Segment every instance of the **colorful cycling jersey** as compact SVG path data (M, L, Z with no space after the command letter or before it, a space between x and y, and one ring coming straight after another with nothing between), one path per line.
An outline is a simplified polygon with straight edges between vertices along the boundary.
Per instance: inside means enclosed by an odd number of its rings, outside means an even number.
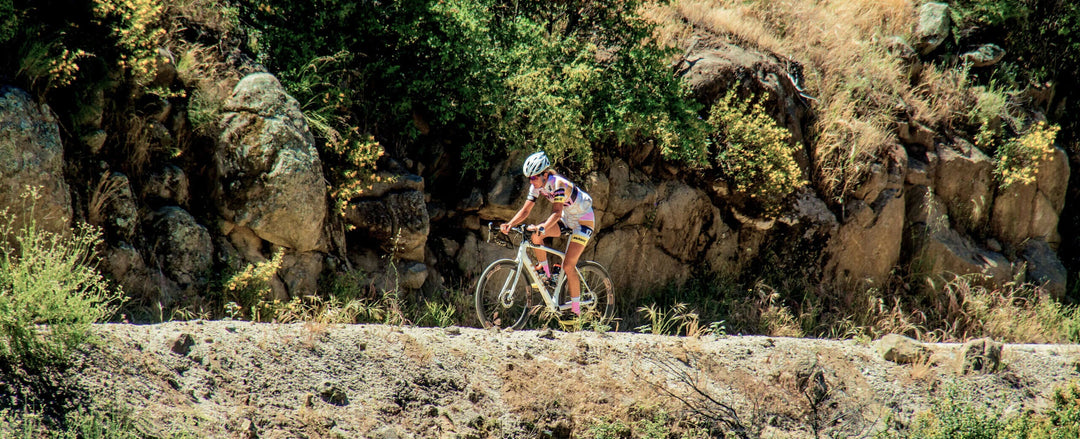
M564 207L563 212L563 217L576 218L591 212L592 204L592 197L565 178L557 174L551 174L543 185L539 188L529 185L528 201L535 201L538 197L543 196L553 203L562 203Z

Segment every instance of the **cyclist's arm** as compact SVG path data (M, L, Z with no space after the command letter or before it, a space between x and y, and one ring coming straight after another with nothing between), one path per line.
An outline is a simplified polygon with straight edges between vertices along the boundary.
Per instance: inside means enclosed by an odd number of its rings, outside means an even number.
M520 210L512 217L510 221L504 224L506 230L503 230L503 233L507 233L508 229L519 224L523 222L527 219L530 214L532 209L535 205L535 201L531 200L526 200Z
M557 230L557 224L562 215L564 204L560 202L553 202L552 205L552 213L544 222L539 225L543 226L547 230Z

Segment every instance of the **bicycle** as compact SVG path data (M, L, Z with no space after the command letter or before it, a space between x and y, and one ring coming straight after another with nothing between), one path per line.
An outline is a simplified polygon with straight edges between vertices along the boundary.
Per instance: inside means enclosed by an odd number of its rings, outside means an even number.
M475 299L477 313L484 328L521 329L527 323L529 315L541 309L557 315L570 308L569 303L563 304L559 299L565 295L569 301L569 293L566 283L566 266L553 282L546 281L534 270L535 262L527 250L532 249L543 251L562 260L566 253L546 246L533 244L530 239L534 232L517 225L510 230L522 237L514 259L500 259L493 262L483 271L478 281ZM602 265L594 261L579 261L578 266L573 268L577 270L581 285L580 303L582 320L591 319L600 324L610 323L614 310L614 288L610 275ZM514 245L510 237L501 233L498 228L489 223L488 241L512 249ZM544 303L533 309L530 304L533 291L538 292ZM563 230L562 236L569 235L569 230Z

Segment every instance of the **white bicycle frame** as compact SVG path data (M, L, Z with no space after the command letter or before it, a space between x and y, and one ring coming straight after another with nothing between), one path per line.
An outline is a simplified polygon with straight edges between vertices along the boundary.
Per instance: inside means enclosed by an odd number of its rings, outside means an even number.
M561 273L554 288L549 292L547 286L533 268L535 262L528 254L528 249L534 249L558 256L562 261L565 257L565 253L550 247L534 244L528 240L522 230L522 242L518 247L517 253L513 262L517 263L517 272L526 273L533 288L537 290L543 299L548 310L552 312L559 312L570 308L570 305L563 305L559 303L555 293L562 290L567 279L565 272L566 266ZM512 304L512 295L516 288L520 276L513 276L505 281L499 297L500 303L508 307ZM584 278L576 266L572 268L578 271L578 278L582 286L581 307L592 304L595 299L591 289L586 286Z

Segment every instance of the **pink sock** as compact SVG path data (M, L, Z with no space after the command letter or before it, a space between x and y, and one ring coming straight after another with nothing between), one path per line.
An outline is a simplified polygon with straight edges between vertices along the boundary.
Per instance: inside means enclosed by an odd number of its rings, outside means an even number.
M580 306L580 302L577 298L573 298L571 302L571 310L574 314L579 315L581 314Z

